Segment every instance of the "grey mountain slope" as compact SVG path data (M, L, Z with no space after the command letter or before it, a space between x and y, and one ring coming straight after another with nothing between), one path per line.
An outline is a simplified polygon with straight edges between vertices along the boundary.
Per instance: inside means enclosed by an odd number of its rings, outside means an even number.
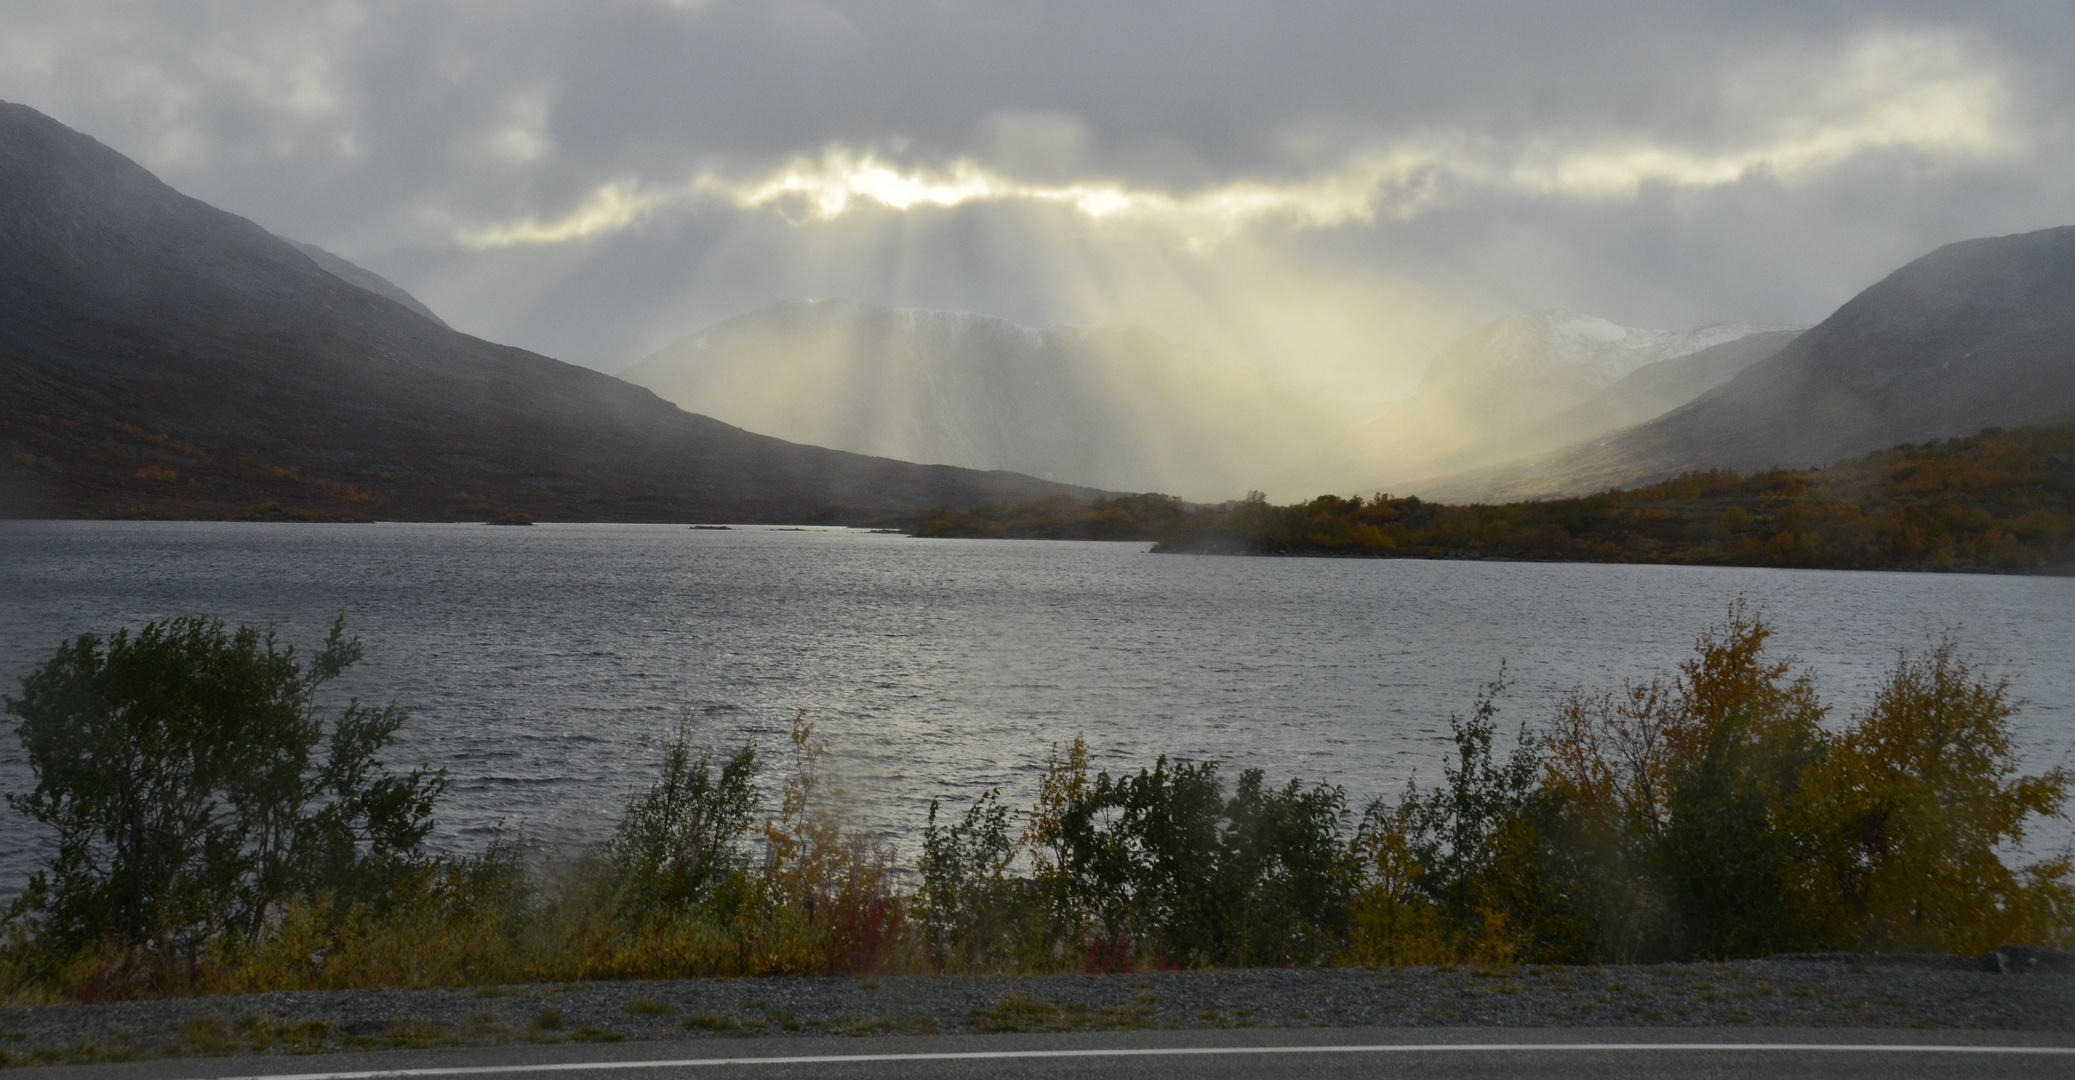
M387 279L316 245L282 237L291 245L310 258L322 269L354 286L396 302L443 327L449 325L427 306L403 289Z
M1798 335L1796 330L1757 331L1698 351L1651 363L1635 370L1577 404L1540 419L1521 422L1469 450L1427 460L1428 476L1449 476L1558 451L1579 443L1601 438L1668 412L1723 384L1743 370L1771 356ZM1413 481L1407 490L1422 490L1430 480Z
M1796 330L1758 332L1683 356L1660 361L1638 369L1583 402L1527 430L1517 438L1524 453L1547 452L1648 421L1681 406L1722 385L1746 369L1776 354L1801 333Z
M1959 242L1935 250L1868 288L1775 354L1686 406L1607 438L1579 445L1541 459L1439 478L1421 485L1421 493L1454 501L1490 500L1579 493L1644 483L1703 468L1809 467L1898 444L1974 433L1982 428L2075 421L2075 226Z
M621 375L684 407L774 435L859 452L988 469L1005 469L1102 488L1161 491L1207 501L1229 498L1268 484L1275 463L1329 444L1342 418L1332 407L1284 393L1254 369L1134 328L1029 327L977 314L902 310L830 300L785 302L730 320L659 350Z
M1620 326L1603 318L1549 308L1498 319L1467 334L1436 356L1415 391L1391 411L1392 420L1409 423L1433 417L1447 426L1464 429L1462 439L1474 440L1489 434L1480 428L1505 428L1546 417L1577 404L1642 367L1747 336L1761 328L1736 324L1721 324L1683 330L1659 331Z
M1553 308L1508 316L1476 328L1437 354L1414 392L1369 418L1331 464L1301 477L1291 486L1312 490L1402 490L1421 479L1495 465L1609 433L1678 405L1778 346L1780 328L1724 323L1677 330L1652 330L1621 326L1603 318Z
M787 443L682 411L646 391L600 373L457 333L320 269L310 257L250 222L178 193L132 161L24 105L0 103L0 422L2 511L19 516L244 516L255 502L327 513L453 521L493 509L563 520L828 520L830 514L891 511L1088 492L1021 476L912 464Z

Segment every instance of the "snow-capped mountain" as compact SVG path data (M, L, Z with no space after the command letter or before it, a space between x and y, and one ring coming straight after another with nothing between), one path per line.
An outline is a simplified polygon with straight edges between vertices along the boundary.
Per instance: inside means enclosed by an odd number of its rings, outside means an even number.
M1467 385L1483 390L1490 380L1532 380L1573 385L1577 401L1650 364L1682 356L1773 328L1727 322L1682 330L1652 330L1621 326L1603 318L1553 308L1502 318L1477 329L1440 354L1431 365L1418 393ZM1553 410L1577 402L1545 403Z
M1369 421L1370 444L1380 460L1391 462L1386 472L1402 477L1440 464L1457 469L1519 453L1517 441L1525 433L1578 406L1639 371L1777 329L1731 322L1678 330L1653 330L1622 326L1604 318L1554 309L1508 316L1478 328L1438 354L1414 392Z

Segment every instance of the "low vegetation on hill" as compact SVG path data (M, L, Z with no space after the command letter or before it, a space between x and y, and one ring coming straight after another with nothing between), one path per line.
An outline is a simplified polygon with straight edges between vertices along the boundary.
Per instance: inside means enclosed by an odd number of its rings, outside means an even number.
M1800 949L1980 953L2010 942L2063 947L2075 939L2075 870L2067 853L2012 866L2030 820L2065 807L2068 773L2021 774L2010 740L2006 687L1975 673L1950 644L1900 660L1866 712L1833 724L1808 673L1768 654L1765 622L1736 606L1675 675L1571 698L1503 749L1497 684L1451 725L1454 746L1437 784L1355 804L1343 788L1170 760L1118 774L1095 770L1082 740L1054 750L1034 806L1019 814L992 791L962 810L932 806L916 862L842 821L818 768L827 744L800 715L770 785L765 749L701 750L689 725L668 741L655 782L629 801L612 837L569 861L529 860L509 841L472 854L435 854L424 846L445 781L438 772L391 773L378 760L406 715L399 708L320 710L313 691L359 655L338 632L308 667L262 632L191 618L67 644L8 700L38 783L11 805L57 830L56 853L8 913L0 939L0 997L23 1001L250 991L747 974L1108 971L1231 966L1640 961L1747 957Z
M2057 572L2075 568L2075 425L2005 431L1893 449L1850 459L1821 470L1697 473L1645 487L1576 498L1459 507L1381 494L1366 498L1327 495L1289 506L1273 506L1257 494L1235 504L1191 509L1164 497L1144 496L1079 504L1065 498L940 514L915 526L917 536L1016 537L1152 540L1162 552L1664 563L1787 567Z

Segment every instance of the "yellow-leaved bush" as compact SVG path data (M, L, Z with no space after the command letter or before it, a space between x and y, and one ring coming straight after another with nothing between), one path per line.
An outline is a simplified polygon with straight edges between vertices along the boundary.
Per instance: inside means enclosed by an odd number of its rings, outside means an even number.
M2012 868L2003 853L2023 841L2029 818L2060 815L2070 778L2061 768L2021 776L2010 738L2007 684L1978 676L1949 640L1920 657L1903 657L1865 715L1855 717L1808 773L1793 813L1810 839L1793 884L1825 944L1840 949L1976 953L2010 942L2065 943L2075 906L2068 853Z
M54 923L33 892L0 925L0 988L14 1001L222 992L632 978L892 972L1089 971L1255 965L1652 962L1819 950L1983 952L2011 942L2063 947L2075 941L2075 869L2068 854L2024 855L2028 827L2065 809L2070 777L2059 767L2027 776L2013 742L2008 684L1979 674L1950 641L1899 659L1866 709L1839 722L1802 666L1769 653L1770 626L1739 602L1673 674L1611 690L1577 690L1506 746L1497 723L1504 678L1479 694L1470 718L1449 718L1453 746L1438 783L1352 809L1338 785L1268 784L1259 769L1243 769L1229 787L1216 762L1159 763L1116 775L1096 768L1084 739L1053 751L1032 809L1019 815L989 791L959 815L932 810L912 872L892 848L849 825L820 768L828 743L796 715L773 814L759 823L761 755L753 742L724 757L697 749L689 720L666 742L659 778L633 797L609 841L552 859L503 839L481 852L400 861L380 898L323 889L292 897L256 925L234 924L176 954L108 927Z

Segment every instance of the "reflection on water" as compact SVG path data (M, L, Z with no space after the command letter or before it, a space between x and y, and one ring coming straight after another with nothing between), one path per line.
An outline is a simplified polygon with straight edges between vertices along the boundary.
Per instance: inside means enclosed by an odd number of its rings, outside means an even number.
M1564 687L1606 685L1672 668L1733 598L1744 595L1776 623L1778 646L1803 658L1841 712L1862 705L1899 648L1919 648L1949 628L2029 701L2019 718L2019 747L2034 768L2066 760L2075 737L2075 579L1460 562L1253 559L1149 555L1137 544L921 540L857 532L695 531L679 526L559 525L538 526L0 522L0 675L9 687L67 636L189 612L278 625L286 641L313 648L339 609L367 648L343 692L405 703L417 713L392 761L444 764L454 776L441 841L473 844L500 820L553 841L597 837L652 768L658 739L685 707L697 712L716 746L754 734L773 745L796 709L806 707L834 741L835 765L863 820L911 839L933 794L967 797L995 784L1026 804L1050 746L1084 733L1104 765L1208 757L1346 785L1357 799L1398 790L1412 773L1434 778L1447 720L1505 665L1510 719L1540 719ZM12 892L28 865L28 827L9 813L0 828L0 892ZM17 743L0 741L0 784L18 792L27 780Z

